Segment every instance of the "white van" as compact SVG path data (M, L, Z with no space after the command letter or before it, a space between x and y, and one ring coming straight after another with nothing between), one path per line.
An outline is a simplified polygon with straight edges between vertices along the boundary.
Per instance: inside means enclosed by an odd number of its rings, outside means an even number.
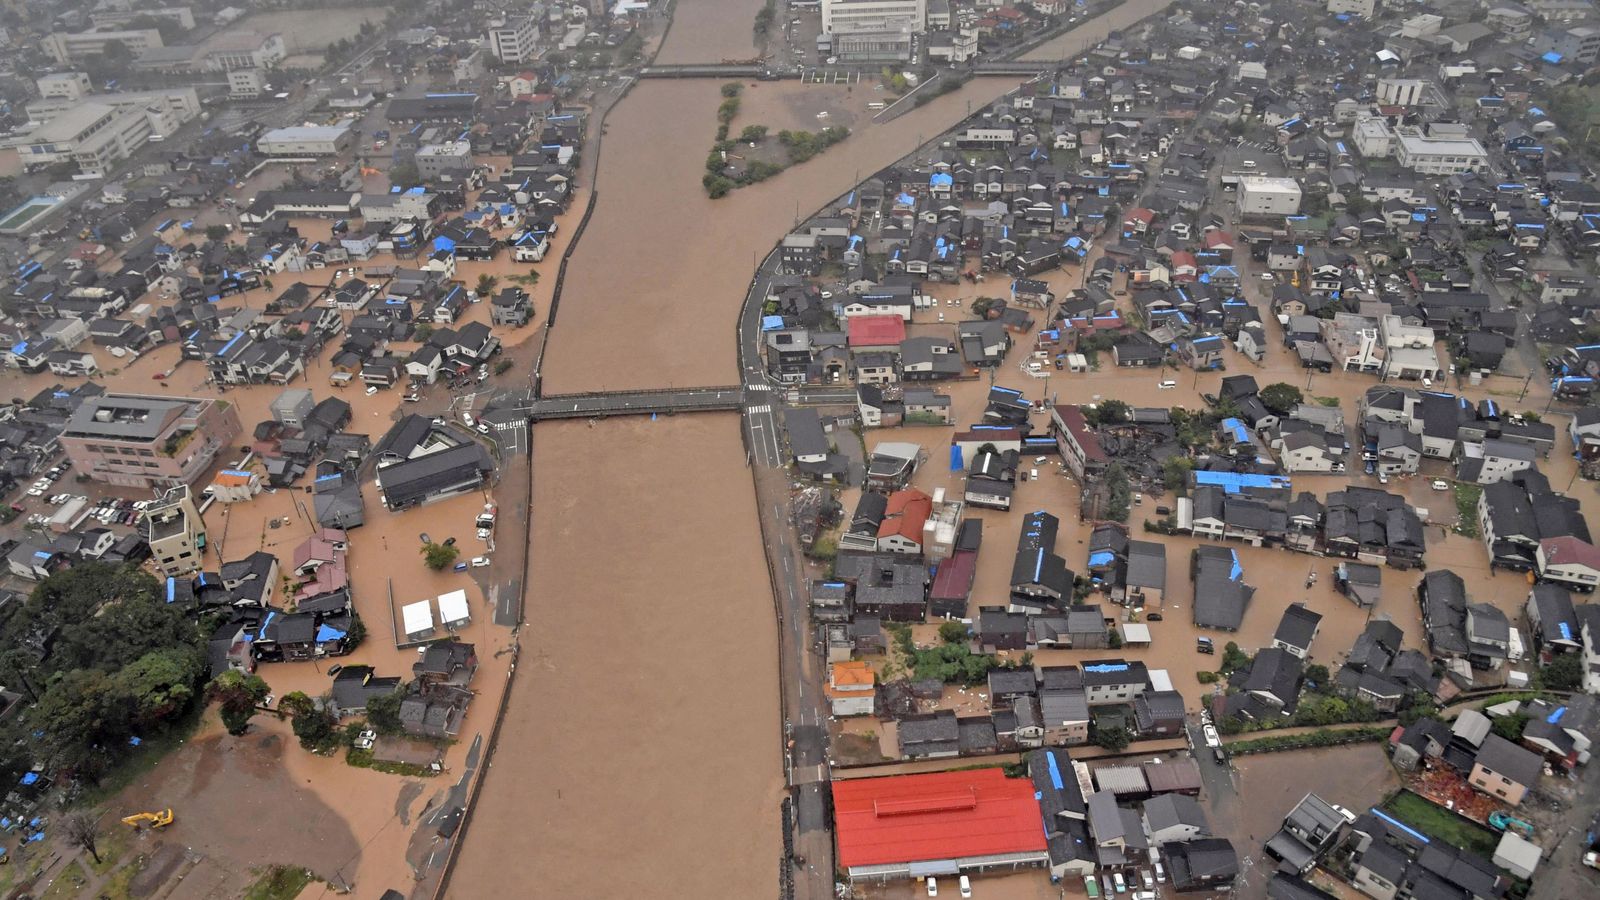
M1174 380L1165 380L1160 382L1158 386L1160 390L1172 389L1176 387L1178 383Z
M1038 470L1037 468L1030 468L1030 480L1037 481L1039 477Z

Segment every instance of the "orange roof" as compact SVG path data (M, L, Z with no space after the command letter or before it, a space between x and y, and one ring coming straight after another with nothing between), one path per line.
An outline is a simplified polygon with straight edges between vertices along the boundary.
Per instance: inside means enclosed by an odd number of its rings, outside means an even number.
M889 496L884 517L877 536L881 538L897 534L920 544L924 525L932 510L932 499L925 493L914 488L895 492Z
M848 344L853 347L898 344L905 340L906 334L905 321L898 315L867 315L850 317L848 321Z
M999 768L835 781L830 785L835 813L839 865L852 867L1019 853L1044 853L1047 841L1032 783L1026 779L1008 779Z
M252 476L248 473L233 471L222 471L214 478L214 483L221 486L243 486L248 485L251 481Z
M865 661L854 660L834 663L830 666L830 680L831 686L842 687L852 687L871 686L875 684L875 673Z

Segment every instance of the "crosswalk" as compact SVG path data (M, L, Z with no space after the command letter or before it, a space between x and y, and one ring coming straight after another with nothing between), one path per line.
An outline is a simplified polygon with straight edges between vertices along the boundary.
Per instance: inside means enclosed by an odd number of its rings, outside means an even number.
M771 386L765 383L751 383L746 385L746 390L754 392L769 392L772 390Z
M747 412L753 414L763 414L772 412L772 407L769 403L768 405L762 405L747 407Z

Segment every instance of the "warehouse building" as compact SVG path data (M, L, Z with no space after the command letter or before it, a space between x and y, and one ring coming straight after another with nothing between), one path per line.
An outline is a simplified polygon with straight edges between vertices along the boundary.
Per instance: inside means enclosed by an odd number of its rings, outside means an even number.
M878 881L1010 871L1047 865L1049 858L1038 800L1030 780L1007 778L1002 770L993 768L841 781L831 784L835 814L838 864L845 868L851 881Z
M1293 215L1299 212L1302 195L1301 186L1292 178L1257 176L1246 176L1239 179L1238 194L1239 213L1244 216L1280 216Z
M337 156L353 143L353 132L348 125L279 128L266 132L258 140L257 148L260 153L270 156Z

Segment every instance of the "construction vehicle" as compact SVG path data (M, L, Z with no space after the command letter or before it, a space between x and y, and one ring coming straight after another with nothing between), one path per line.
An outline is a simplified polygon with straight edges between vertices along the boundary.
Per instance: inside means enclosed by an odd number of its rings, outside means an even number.
M1503 811L1496 811L1489 814L1488 821L1489 825L1499 831L1513 831L1524 837L1531 837L1535 830L1533 825L1525 821L1516 818Z
M147 824L152 828L160 828L170 825L174 820L174 811L170 808L157 812L143 812L125 817L121 820L124 824L138 828Z

